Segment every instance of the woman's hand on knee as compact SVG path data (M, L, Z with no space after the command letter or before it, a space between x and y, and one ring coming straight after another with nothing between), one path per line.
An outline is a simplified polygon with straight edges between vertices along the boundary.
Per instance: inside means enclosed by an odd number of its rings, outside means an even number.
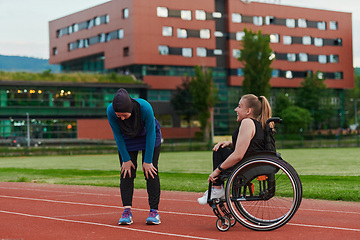
M232 141L223 141L218 143L213 147L213 151L218 151L218 150L220 147L223 148L230 146L231 142Z
M149 178L149 174L153 179L155 174L156 176L157 174L157 170L153 165L152 163L146 163L144 162L142 166L143 170L143 171L145 174L147 180Z
M126 162L123 162L122 166L121 167L121 174L123 174L124 172L123 178L125 178L127 173L129 174L129 177L131 177L131 168L135 169L135 167L131 160L130 160Z

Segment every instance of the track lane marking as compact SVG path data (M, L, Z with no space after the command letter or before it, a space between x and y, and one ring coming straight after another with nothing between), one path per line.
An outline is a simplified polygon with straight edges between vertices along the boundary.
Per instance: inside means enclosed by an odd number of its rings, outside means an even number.
M86 203L74 202L63 201L44 199L31 198L19 197L0 195L0 197L4 198L17 199L24 200L39 201L55 203L67 204L80 205L99 207L101 207L123 209L123 207L109 205L95 204ZM339 230L353 231L360 232L360 229L345 228L328 226L314 225L303 224L293 223L287 223L287 225L290 225L304 227L308 227L321 228ZM201 214L185 213L178 212L164 211L158 211L161 213L177 215L181 215L201 217L207 217L216 218L216 216L212 215ZM148 209L132 208L132 210L137 211L148 211Z
M93 222L82 221L65 219L62 218L50 217L29 214L14 212L0 210L0 213L10 214L14 215L18 215L28 217L39 218L43 219L59 221L66 222L83 224L94 225L103 227L107 227L121 229L129 230L139 232L155 234L175 237L188 238L193 239L210 240L214 240L216 239L200 237L188 235L175 234L169 233L152 231L141 229L132 228L120 226L117 226L105 224Z

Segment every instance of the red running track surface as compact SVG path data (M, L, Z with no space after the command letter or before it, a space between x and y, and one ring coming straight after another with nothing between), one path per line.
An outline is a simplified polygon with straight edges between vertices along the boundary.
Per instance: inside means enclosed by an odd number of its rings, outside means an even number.
M238 223L227 232L219 232L215 226L216 218L208 205L199 205L195 200L203 194L180 192L162 191L159 209L162 223L158 225L146 225L145 222L149 212L146 190L135 190L133 205L133 224L129 226L118 226L118 221L123 211L121 204L119 189L115 188L79 186L69 186L33 183L0 183L0 239L22 239L26 240L39 239L155 239L277 239L305 239L309 240L316 239L360 239L360 203L323 201L303 199L301 206L291 221L284 226L273 231L263 232L255 231L245 228Z

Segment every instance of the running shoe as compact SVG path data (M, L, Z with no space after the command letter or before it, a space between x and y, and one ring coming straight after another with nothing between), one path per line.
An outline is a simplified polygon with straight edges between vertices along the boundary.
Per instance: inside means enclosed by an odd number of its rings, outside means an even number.
M161 223L160 218L158 211L159 210L154 209L150 209L149 217L147 218L146 223L146 224L151 225L157 225Z
M223 198L225 195L225 191L222 185L221 188L222 189L218 189L212 188L211 197L211 199L218 198ZM199 204L203 205L207 204L208 193L208 189L204 194L203 197L199 198L198 199Z
M123 213L121 219L119 219L119 225L129 225L133 223L132 217L133 218L131 211L131 209L130 208L126 208Z

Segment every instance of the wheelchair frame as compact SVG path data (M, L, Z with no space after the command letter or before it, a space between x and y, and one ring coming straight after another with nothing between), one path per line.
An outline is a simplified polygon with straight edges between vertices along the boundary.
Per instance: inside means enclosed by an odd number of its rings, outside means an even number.
M266 123L265 140L265 151L252 154L241 160L235 167L230 170L226 170L218 176L221 180L226 181L225 194L225 199L211 198L212 181L209 185L207 201L214 213L217 217L216 226L220 231L227 231L238 222L249 229L263 231L267 231L276 229L286 224L294 215L300 206L302 198L302 186L300 178L296 171L291 165L281 158L280 154L271 150L270 142L271 140L269 122L281 123L282 121L279 117L268 119Z

